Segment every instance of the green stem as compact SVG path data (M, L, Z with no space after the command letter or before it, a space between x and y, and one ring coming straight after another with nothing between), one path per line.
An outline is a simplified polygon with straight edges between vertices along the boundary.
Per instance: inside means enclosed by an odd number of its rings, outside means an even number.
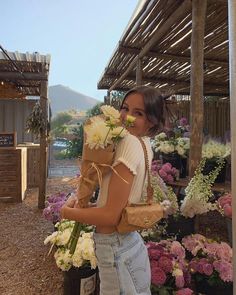
M103 142L104 146L105 146L106 141L111 129L113 128L109 127L109 129L104 140L104 144Z
M69 247L70 254L74 254L76 247L80 234L82 228L82 224L78 223L80 222L75 222L73 229L68 242L67 245L68 249Z

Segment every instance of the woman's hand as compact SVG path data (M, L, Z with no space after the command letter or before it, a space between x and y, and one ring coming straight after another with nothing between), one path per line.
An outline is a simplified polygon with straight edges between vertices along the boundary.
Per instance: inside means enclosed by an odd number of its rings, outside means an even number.
M65 206L72 208L74 208L77 204L77 199L75 195L73 193L67 200L64 205Z
M73 193L67 200L63 206L61 207L60 211L61 219L65 219L66 218L65 214L66 208L78 208L77 199L75 195Z

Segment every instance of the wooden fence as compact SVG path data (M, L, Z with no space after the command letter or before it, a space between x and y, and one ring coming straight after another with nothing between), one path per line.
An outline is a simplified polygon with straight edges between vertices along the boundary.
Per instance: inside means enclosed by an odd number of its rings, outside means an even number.
M203 131L205 136L210 136L216 138L223 139L221 140L229 139L230 135L230 106L229 99L224 100L212 101L204 101L204 129ZM182 117L186 117L190 123L190 100L183 100L181 101L173 101L173 103L168 104L169 109L170 107L171 112L175 114L178 120ZM122 100L112 99L111 104L118 109L120 105L121 101Z

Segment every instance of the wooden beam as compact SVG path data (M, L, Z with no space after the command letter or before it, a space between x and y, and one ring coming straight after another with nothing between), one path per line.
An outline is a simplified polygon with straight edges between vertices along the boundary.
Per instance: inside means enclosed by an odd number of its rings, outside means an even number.
M233 213L232 216L232 233L233 255L233 281L236 282L236 126L235 122L236 114L236 60L235 56L236 48L236 0L228 0L228 12L229 20L228 18L229 30L229 62L230 84L230 119L231 141L231 182L232 204ZM234 283L233 288L233 294L236 295L236 284Z
M43 116L43 120L45 124L46 128L41 132L40 137L40 153L39 174L40 172L39 179L39 191L38 204L38 208L44 209L43 208L45 207L46 191L47 169L47 132L48 110L48 85L47 81L42 81L41 83L40 96L40 105L42 110Z
M142 60L140 59L137 60L136 73L136 85L139 86L142 84Z
M42 81L46 81L48 80L48 76L47 73L22 73L22 74L18 72L0 72L0 80L3 81L12 80L10 81L17 80L27 80Z
M150 78L148 77L143 76L142 79L143 83L164 83L173 84L181 86L190 86L190 81L182 80L171 79L160 77L152 78L151 76ZM208 83L204 82L204 86L209 87L223 87L228 88L228 83ZM121 76L118 72L117 74L106 74L105 73L104 78L113 79L117 79ZM134 81L136 80L136 76L132 75L128 75L125 79ZM103 88L106 89L108 88Z
M201 157L202 150L203 132L203 116L204 112L203 97L203 84L204 75L203 71L204 49L204 42L205 20L207 4L207 0L192 0L192 25L191 48L191 78L190 95L191 99L190 104L190 123L191 127L190 148L189 167L189 171L190 177L192 177L198 164L199 164Z
M146 53L145 57L151 57L156 58L163 59L168 61L171 60L179 62L191 62L191 58L190 56L186 56L170 54L161 53L152 50ZM227 67L228 69L228 60L218 60L208 59L204 59L204 63L206 64L210 64L218 66ZM128 47L120 45L119 47L119 51L123 53L129 53L133 54L138 55L141 50L137 48Z
M138 59L144 57L145 55L158 41L170 28L170 27L181 19L186 12L187 11L191 10L191 0L185 0L173 13L162 25L155 33L153 36L140 52L138 56L135 57L126 70L119 79L115 81L113 85L110 87L109 91L111 91L116 88L117 85L124 80L124 79L135 66Z

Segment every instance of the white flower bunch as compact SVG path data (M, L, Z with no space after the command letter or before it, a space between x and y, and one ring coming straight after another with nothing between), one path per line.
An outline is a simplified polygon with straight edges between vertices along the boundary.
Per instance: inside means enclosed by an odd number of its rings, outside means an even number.
M205 165L206 160L204 157L201 161L195 172L195 174L189 183L185 190L185 197L180 207L180 211L183 216L192 218L196 215L205 213L211 210L217 210L217 203L211 203L209 200L213 193L211 189L214 182L224 163L221 159L218 162L218 166L212 171L207 175L203 175L202 171Z
M181 137L173 138L175 137L168 138L166 134L163 132L154 137L154 150L157 152L161 152L167 154L176 152L183 157L185 157L186 156L188 151L189 151L190 145L190 139L186 137Z
M55 260L57 265L60 269L64 271L68 271L72 266L79 267L90 264L91 268L95 269L97 265L97 262L94 250L94 242L92 236L93 235L92 230L92 226L84 226L84 230L80 232L80 236L78 240L74 254L71 254L69 249L67 248L67 244L71 235L73 228L75 222L73 221L63 220L55 225L58 230L54 232L45 239L44 243L45 245L49 243L58 247L54 255Z
M120 113L113 106L105 105L101 107L102 114L103 112L104 117L99 116L91 118L91 124L85 126L86 138L86 143L90 149L96 149L101 148L103 149L114 142L116 142L127 134L127 131L124 126L121 126L120 117ZM127 116L126 127L134 122L135 118L131 116Z
M216 158L225 158L231 154L231 148L230 143L224 144L219 142L215 140L209 140L207 143L203 144L202 151L202 157L209 159Z

